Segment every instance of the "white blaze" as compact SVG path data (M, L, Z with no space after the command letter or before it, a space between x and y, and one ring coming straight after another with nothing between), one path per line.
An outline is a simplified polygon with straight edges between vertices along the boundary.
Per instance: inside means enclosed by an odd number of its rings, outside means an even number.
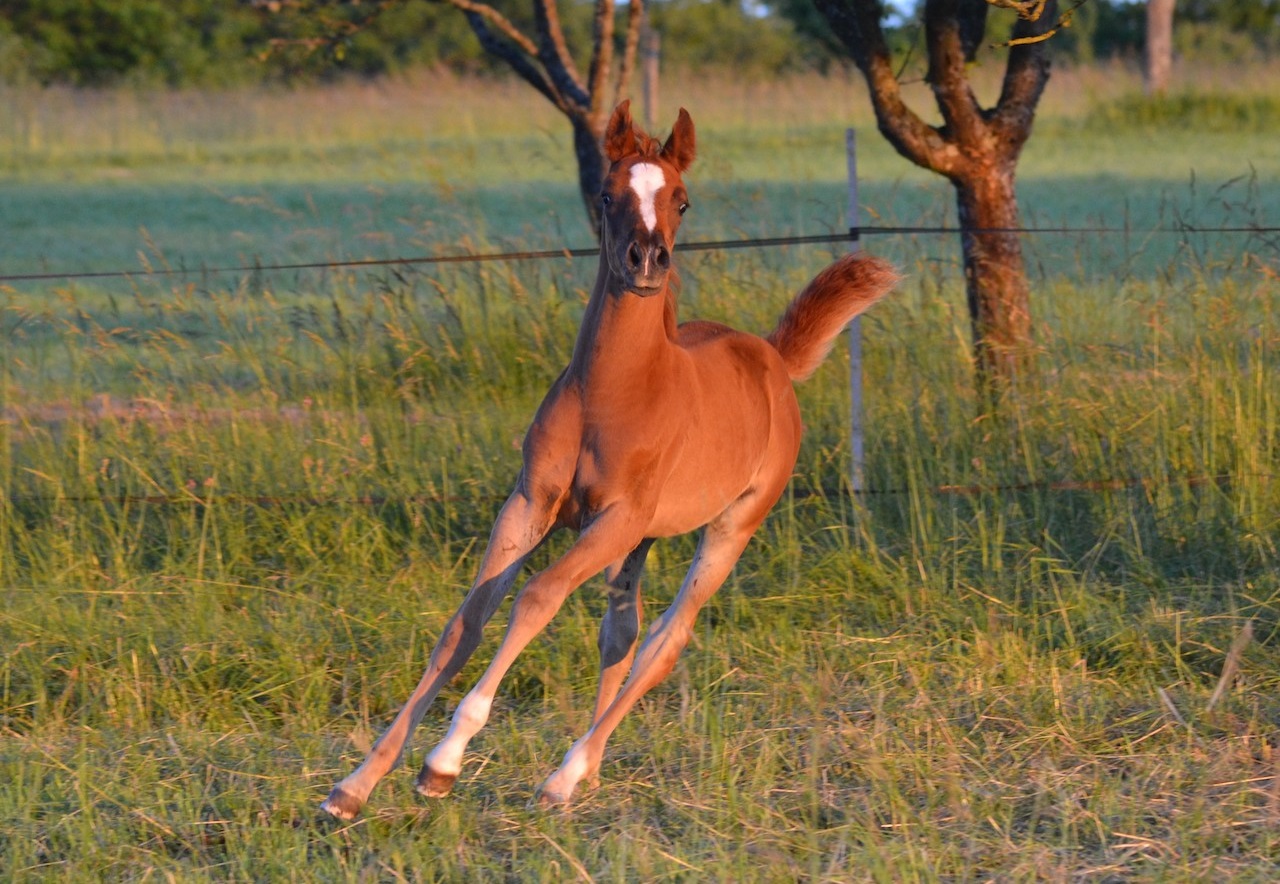
M661 168L655 164L639 163L630 168L631 187L639 199L642 219L650 233L655 229L657 222L655 204L656 195L665 184L665 177Z

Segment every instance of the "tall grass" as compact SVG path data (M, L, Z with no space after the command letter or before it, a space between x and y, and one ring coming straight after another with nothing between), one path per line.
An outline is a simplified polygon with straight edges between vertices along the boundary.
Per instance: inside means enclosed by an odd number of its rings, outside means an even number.
M0 97L0 241L0 272L43 273L187 268L198 287L227 286L227 280L196 275L207 268L454 253L460 250L576 247L592 241L578 195L569 127L553 108L517 84L420 75L382 83L344 83L324 88L217 92L10 90ZM700 158L690 176L699 199L686 227L687 240L843 230L846 199L845 127L857 129L863 224L945 224L954 214L954 197L945 181L907 164L876 133L863 87L853 73L755 83L723 77L672 78L657 126L667 126L677 104L689 106L698 123ZM1280 167L1280 144L1261 116L1250 130L1212 131L1189 119L1162 117L1159 129L1120 123L1115 114L1151 113L1133 71L1118 67L1056 70L1019 169L1021 206L1028 225L1128 227L1140 240L1149 228L1193 221L1234 225L1262 220L1275 210L1274 169ZM1167 238L1125 243L1099 263L1088 251L1113 244L1106 239L1062 250L1067 261L1082 257L1089 271L1138 255L1131 271L1145 276L1170 262ZM1265 106L1275 71L1260 66L1231 82L1209 69L1194 72L1202 90L1217 88L1231 106ZM923 82L909 85L909 99L928 117L932 103ZM974 76L984 97L999 87L993 71L980 67ZM938 253L940 239L911 245ZM1246 203L1256 217L1241 217Z
M500 168L500 182L572 180L570 133L562 115L520 82L504 79L477 81L440 72L421 72L390 80L347 81L325 87L227 90L86 90L63 88L0 87L0 176L17 181L191 182L226 183L305 181L426 182L446 188L487 183ZM706 142L703 162L715 165L715 181L735 167L738 177L841 180L843 139L814 153L816 144L850 125L871 133L875 122L861 77L853 70L756 80L727 74L670 72L654 125L664 129L682 104L693 112ZM1275 65L1253 65L1243 77L1236 68L1201 66L1180 70L1168 102L1144 102L1138 70L1118 63L1094 67L1057 67L1038 111L1038 127L1071 145L1080 120L1100 114L1113 135L1156 107L1164 108L1159 122L1194 128L1230 107L1229 132L1272 128L1266 111L1279 77ZM871 177L902 174L901 160L877 138L866 138L863 148ZM989 104L999 96L1002 70L990 62L971 72L976 93ZM939 121L926 83L906 77L903 97L930 122ZM1193 119L1178 104L1196 96L1213 96ZM762 158L754 146L760 138L776 148ZM1217 166L1221 159L1203 151L1197 160ZM1034 162L1039 140L1032 139L1028 159ZM1136 161L1127 166L1136 173L1149 168Z
M872 495L853 500L840 486L846 459L839 358L802 390L808 433L794 488L708 611L679 672L618 732L602 789L567 821L524 809L531 785L585 722L598 600L586 589L515 669L456 799L422 809L398 775L377 792L368 822L337 830L314 820L314 800L356 757L413 684L428 645L471 576L490 517L517 464L517 434L569 350L582 292L572 268L493 267L395 280L336 280L308 299L252 290L136 300L111 312L68 298L57 311L6 310L6 492L0 514L5 647L0 683L7 774L0 789L10 867L57 876L171 874L229 877L421 877L571 875L626 879L692 874L728 878L1061 876L1106 866L1122 874L1202 874L1207 868L1273 871L1275 678L1278 399L1273 282L1258 273L1175 305L1142 285L1115 294L1062 281L1046 297L1042 390L999 418L976 419L963 325L920 278L868 318ZM755 328L782 304L759 304L760 272L721 278L717 314ZM684 540L664 546L651 561L651 604L670 598L692 551ZM1222 704L1207 708L1233 637L1250 621L1256 631ZM38 397L21 394L39 364L51 369Z
M414 685L433 640L469 584L495 509L518 468L518 440L540 396L567 358L592 273L590 260L178 282L141 274L126 287L4 288L0 298L0 851L13 879L248 879L937 880L1273 878L1279 871L1277 766L1280 490L1280 332L1274 247L1264 239L1214 240L1186 234L1145 266L1126 242L1032 240L1039 375L997 415L983 414L974 396L960 280L946 246L917 238L874 242L908 271L900 292L865 318L870 494L848 491L846 365L839 353L800 389L807 432L794 484L701 620L678 670L622 724L606 757L602 786L566 815L528 809L532 788L588 723L600 595L586 586L516 664L451 800L422 803L401 771L379 786L364 820L348 826L318 819L317 801L357 760ZM762 332L830 252L812 249L682 255L684 311ZM671 598L693 553L690 537L660 544L649 557L648 620ZM753 195L794 214L786 194L727 175L694 194L697 211L720 217ZM1240 192L1235 213L1267 215L1274 183L1263 169L1250 185L1190 197L1180 210L1206 211ZM498 628L426 722L406 761L414 766L497 642ZM708 113L728 137L749 103ZM785 87L721 85L728 95ZM464 219L439 238L470 236Z

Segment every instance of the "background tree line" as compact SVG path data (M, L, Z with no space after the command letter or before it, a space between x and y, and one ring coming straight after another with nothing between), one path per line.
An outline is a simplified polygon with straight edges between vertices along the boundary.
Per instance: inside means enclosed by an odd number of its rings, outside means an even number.
M0 81L91 86L138 83L178 86L220 86L259 82L296 82L343 75L378 76L417 67L442 67L461 72L493 72L505 69L482 49L466 20L451 6L438 0L409 0L387 6L365 23L376 3L334 3L317 15L315 5L283 0L9 0L0 7ZM798 70L825 70L848 61L811 0L780 0L767 4L746 0L659 0L648 5L649 22L663 35L663 63L673 68L724 67L748 75L764 76ZM1280 0L1178 0L1175 49L1184 59L1233 60L1274 53L1280 46ZM1058 34L1051 51L1061 59L1085 63L1112 57L1140 57L1144 47L1144 5L1124 0L1089 0L1073 12L1071 26ZM594 3L565 2L560 16L571 51L590 43ZM885 36L899 50L922 40L917 17L908 15L889 22ZM529 14L528 3L502 2L497 5L519 26Z

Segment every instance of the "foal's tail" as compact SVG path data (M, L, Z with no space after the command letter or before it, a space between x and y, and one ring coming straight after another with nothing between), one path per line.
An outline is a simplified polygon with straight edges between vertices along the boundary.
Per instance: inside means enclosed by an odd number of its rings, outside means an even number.
M813 373L829 352L836 338L849 321L888 293L900 278L895 269L885 261L859 252L841 258L820 273L793 299L776 327L765 339L781 354L791 379L803 380Z

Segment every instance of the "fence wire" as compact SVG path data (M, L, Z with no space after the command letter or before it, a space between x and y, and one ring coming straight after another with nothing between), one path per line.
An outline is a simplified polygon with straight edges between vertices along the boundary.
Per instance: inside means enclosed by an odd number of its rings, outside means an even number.
M361 269L395 266L416 266L581 258L599 256L599 245L587 247L513 251L472 254L412 256L326 261L205 267L151 268L133 271L113 270L0 274L0 283L64 280L121 279L180 276L290 272L310 270ZM887 226L875 225L851 227L846 232L690 242L679 244L679 251L714 251L855 242L866 236L983 234L1054 235L1195 235L1202 234L1255 235L1280 234L1280 226L1253 225L1210 227L1181 225L1135 230L1131 228L1106 226L1072 227L963 228L950 226Z
M679 244L680 251L717 251L857 242L866 236L985 234L1052 235L1196 235L1200 234L1249 235L1280 234L1280 226L1252 225L1209 227L1182 224L1138 230L1128 227L1101 226L1071 227L963 228L951 226L863 225L832 233L699 241ZM585 247L462 254L189 268L0 274L0 283L62 280L115 279L377 268L382 267L487 263L598 257L599 246ZM353 506L375 507L444 504L461 499L419 495L402 496L368 495L333 497L226 494L204 497L194 494L152 495L25 495L9 496L0 489L0 502L12 504L135 505L164 506L234 504L263 507L302 506L306 507ZM1069 480L987 485L943 484L926 490L937 495L979 496L1026 492L1100 492L1183 484L1189 487L1224 486L1245 479L1269 482L1277 478L1272 474L1222 475L1143 477L1080 481ZM913 493L909 488L852 489L855 497L893 496ZM792 491L798 497L826 496L842 494L841 489L823 489L806 492Z

